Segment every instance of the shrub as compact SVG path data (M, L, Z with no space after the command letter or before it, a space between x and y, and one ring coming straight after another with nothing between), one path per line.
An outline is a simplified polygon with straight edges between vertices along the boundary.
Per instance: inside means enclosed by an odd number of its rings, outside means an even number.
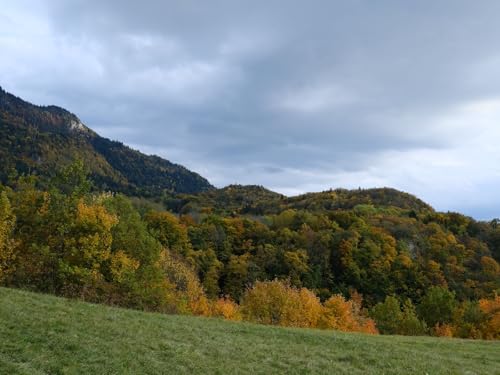
M240 310L240 306L228 297L222 297L215 300L212 304L211 315L215 317L221 317L227 320L238 321L242 321L242 316Z
M399 300L393 296L387 296L383 303L379 303L371 309L370 314L375 320L378 329L384 334L395 334L408 335L412 336L425 334L426 330L426 326L425 323L419 320L416 314L414 305L408 299L404 304L402 310Z
M440 337L453 337L453 326L450 324L441 324L437 323L433 328L431 333L435 336Z
M361 313L361 307L360 302L352 300L347 300L341 295L333 295L326 301L325 301L321 317L319 321L319 327L325 329L333 329L348 332L362 332L372 334L377 334L378 332L375 322L371 319L364 317Z
M298 289L293 287L287 282L276 280L273 281L258 282L251 288L247 290L243 296L241 304L244 319L257 323L284 326L301 327L316 327L322 311L322 307L318 298L310 291L304 288Z

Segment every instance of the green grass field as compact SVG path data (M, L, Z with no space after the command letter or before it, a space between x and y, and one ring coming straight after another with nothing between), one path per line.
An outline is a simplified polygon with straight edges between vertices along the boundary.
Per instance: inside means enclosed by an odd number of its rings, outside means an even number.
M0 288L0 374L257 374L305 374L310 373L345 374L500 374L500 342L390 336L372 336L315 330L279 328L194 317L164 315L95 305L27 292Z

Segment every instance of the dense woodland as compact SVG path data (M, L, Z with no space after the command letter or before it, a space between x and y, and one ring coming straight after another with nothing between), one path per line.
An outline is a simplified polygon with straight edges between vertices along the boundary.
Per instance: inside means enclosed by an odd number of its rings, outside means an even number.
M390 189L360 190L336 190L287 198L258 187L233 186L196 195L164 195L157 203L94 190L80 161L66 168L49 180L42 182L36 176L16 177L0 188L0 283L5 286L22 288L103 303L153 311L211 316L269 324L391 334L452 336L489 339L500 338L500 227L497 221L480 222L456 213L439 213L413 196Z

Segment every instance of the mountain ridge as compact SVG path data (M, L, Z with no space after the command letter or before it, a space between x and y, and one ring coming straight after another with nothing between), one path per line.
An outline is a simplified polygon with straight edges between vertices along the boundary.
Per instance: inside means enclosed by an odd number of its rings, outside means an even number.
M190 211L193 206L210 206L217 212L260 215L280 212L284 209L301 209L326 210L338 208L351 209L357 205L394 206L405 209L435 211L432 207L415 196L392 188L355 189L351 190L340 188L316 192L309 192L295 196L287 196L258 185L244 185L234 184L216 189L203 177L178 164L173 163L156 155L147 155L118 141L102 137L84 124L76 115L61 107L55 105L41 106L30 103L6 91L0 85L0 136L4 133L0 143L0 155L7 165L0 173L0 182L5 182L14 169L19 174L35 173L43 177L52 175L55 171L76 158L82 159L86 164L91 166L91 177L98 189L117 191L128 195L155 198L168 195L166 207L179 213ZM11 138L18 137L17 142Z
M98 189L115 191L138 196L153 196L165 193L197 193L213 189L212 185L202 176L186 168L155 155L146 155L119 142L102 137L88 127L74 114L63 108L54 105L44 106L35 105L9 93L0 87L0 155L5 167L0 172L0 181L6 183L10 174L38 174L42 179L52 176L55 171L77 159L81 159L89 169Z

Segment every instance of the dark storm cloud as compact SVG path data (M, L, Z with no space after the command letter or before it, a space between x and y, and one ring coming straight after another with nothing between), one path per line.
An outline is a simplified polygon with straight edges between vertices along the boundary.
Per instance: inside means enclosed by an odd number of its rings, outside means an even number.
M497 113L486 104L500 96L500 51L496 47L500 31L498 20L500 3L491 0L473 4L468 1L428 1L412 2L390 1L210 1L70 1L54 0L43 3L24 1L0 13L0 18L29 29L18 33L2 28L1 45L18 57L16 64L0 63L1 84L40 103L58 103L77 113L87 124L105 135L196 169L218 185L236 182L257 183L291 193L342 185L351 186L391 185L417 193L442 208L459 209L442 197L433 186L431 180L455 190L464 168L473 168L470 159L482 165L481 173L470 175L482 186L495 184L500 178L494 163L484 162L479 153L463 160L465 153L500 136L492 124ZM468 133L473 125L489 136L479 139ZM498 153L492 150L487 160L498 160ZM31 16L25 22L18 20L23 11ZM478 203L475 216L487 211ZM472 187L461 195L476 193ZM38 3L35 11L24 10ZM27 44L16 49L18 40ZM474 123L479 116L484 122Z

